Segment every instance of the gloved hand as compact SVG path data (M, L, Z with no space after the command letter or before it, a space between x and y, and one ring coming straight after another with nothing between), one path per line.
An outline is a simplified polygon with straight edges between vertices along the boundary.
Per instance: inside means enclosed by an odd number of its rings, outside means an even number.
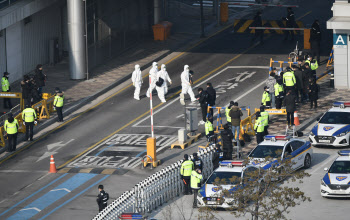
M191 83L188 84L191 86Z
M34 121L35 126L37 123L37 121Z
M133 86L135 86L135 83L133 81Z
M25 122L23 120L23 125L25 125Z
M55 107L54 105L53 110L56 110L56 106Z
M170 85L172 85L172 81L170 81Z

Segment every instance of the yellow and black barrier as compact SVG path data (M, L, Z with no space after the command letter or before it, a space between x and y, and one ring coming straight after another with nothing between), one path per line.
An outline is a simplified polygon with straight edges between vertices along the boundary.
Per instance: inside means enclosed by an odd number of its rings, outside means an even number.
M265 111L272 115L287 115L286 109L265 109ZM260 109L256 108L255 111L256 112L260 112Z
M234 25L234 32L241 33L255 33L255 30L253 29L249 29L249 28L252 24L253 26L254 20L239 19L236 19L234 22L233 27ZM281 20L264 20L262 21L263 27L280 28L285 28L286 26L286 22ZM276 33L277 34L283 34L284 32L283 30L279 29L266 29L265 31L264 29L264 34ZM297 28L304 28L304 25L302 21L296 21ZM295 31L293 32L296 34L299 32Z
M297 65L297 62L281 61L276 61L271 59L273 58L270 58L270 65L269 72L270 74L273 69L273 65L274 63L278 63L280 68L280 71L283 71L283 64L287 64L290 68L293 64L296 65Z

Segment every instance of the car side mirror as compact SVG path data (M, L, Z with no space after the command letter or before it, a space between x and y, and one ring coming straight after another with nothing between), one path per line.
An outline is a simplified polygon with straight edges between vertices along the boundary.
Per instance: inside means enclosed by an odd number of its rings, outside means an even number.
M324 171L328 171L328 170L327 166L325 169L324 167Z

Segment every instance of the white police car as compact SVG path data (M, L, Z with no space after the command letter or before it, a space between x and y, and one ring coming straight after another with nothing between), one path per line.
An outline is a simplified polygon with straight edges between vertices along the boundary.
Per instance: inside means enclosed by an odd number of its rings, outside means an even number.
M327 145L337 147L349 146L350 142L350 102L335 102L332 108L327 111L320 119L318 123L314 126L310 133L309 138L312 145Z
M278 157L282 160L286 158L291 158L292 162L292 169L295 170L303 167L308 168L311 166L312 157L313 153L310 142L301 139L293 138L289 136L284 136L266 135L264 138L265 140L259 144L256 148L249 153L248 157L253 165L260 166L265 170L270 168L274 162L276 162ZM277 159L273 160L266 161L266 157L275 158Z
M248 177L250 172L255 172L260 168L252 165L244 166L242 161L236 161L226 160L221 162L220 161L220 166L211 174L205 183L200 189L197 197L199 206L203 206L219 208L229 208L234 206L234 200L235 199L223 196L222 190L227 190L230 192L234 192L236 186L243 184L244 177L246 176Z
M327 172L321 181L320 192L322 197L350 197L350 150L342 150L338 152L339 156L335 160L329 169L325 168Z

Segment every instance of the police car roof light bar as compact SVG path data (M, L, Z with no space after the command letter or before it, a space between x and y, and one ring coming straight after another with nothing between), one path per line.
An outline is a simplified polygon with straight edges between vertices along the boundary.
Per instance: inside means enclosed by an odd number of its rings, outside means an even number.
M243 166L243 161L241 160L237 160L233 161L229 160L225 160L220 162L220 166Z
M350 102L349 101L345 102L344 102L336 101L338 102L334 102L333 105L335 107L340 107L341 106L346 107L350 107Z
M290 136L282 135L277 135L279 136L273 135L266 135L264 138L267 140L289 140L290 138Z
M339 152L338 150L338 155L343 156L350 156L350 150L340 150Z
M122 215L121 213L120 219L143 219L143 216L141 214L135 213L123 213Z

